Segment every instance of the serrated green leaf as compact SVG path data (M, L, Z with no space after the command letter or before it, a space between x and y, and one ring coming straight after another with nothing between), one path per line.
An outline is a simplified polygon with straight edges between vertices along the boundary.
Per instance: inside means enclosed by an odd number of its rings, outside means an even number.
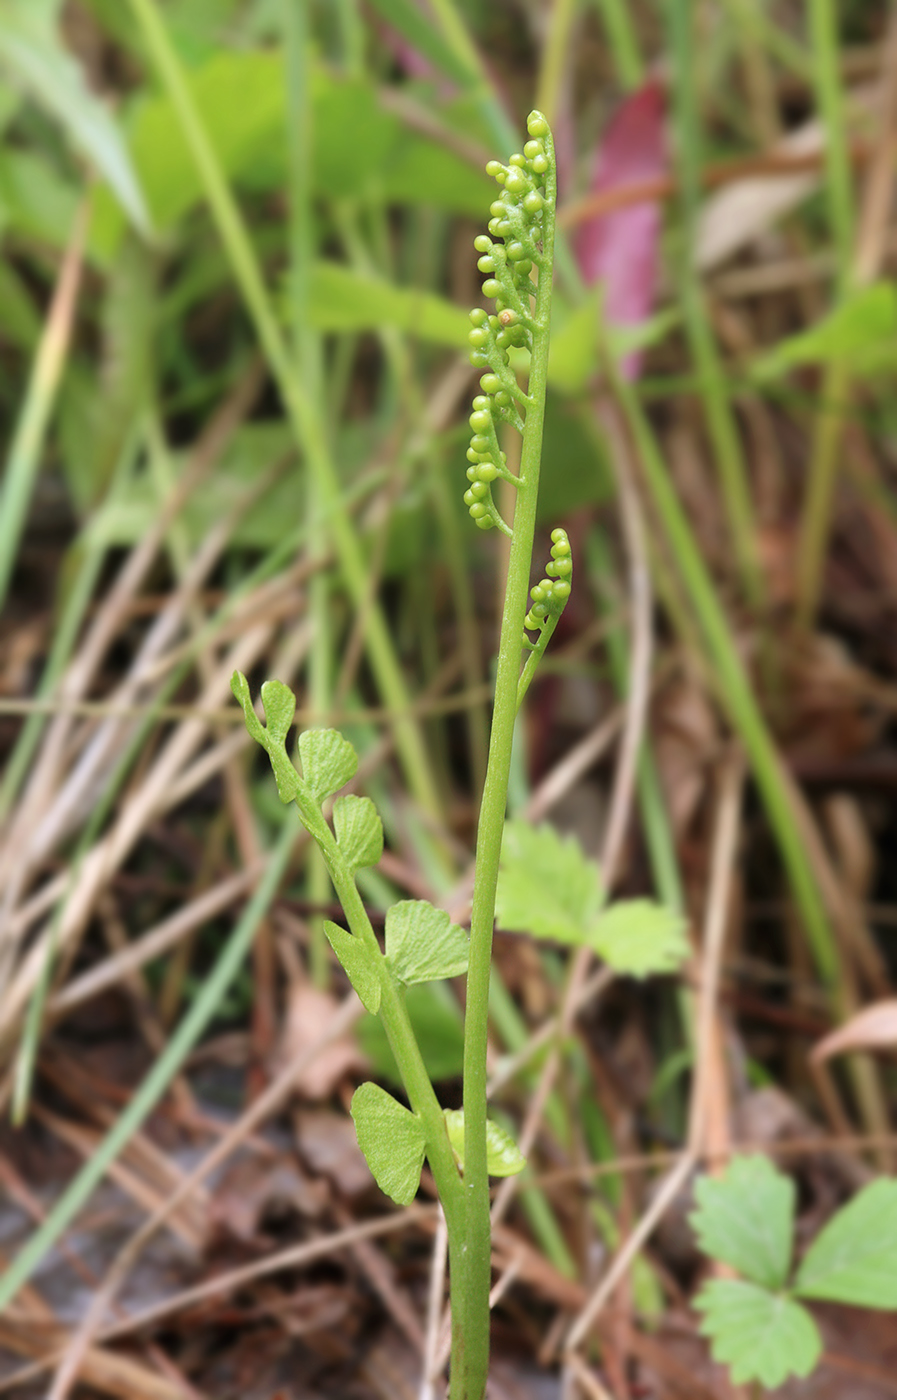
M383 829L381 820L374 804L370 798L350 794L336 799L333 810L333 821L337 841L344 856L353 869L366 868L376 865L383 855Z
M544 824L536 828L523 821L510 821L505 825L496 904L498 922L503 928L576 945L583 944L603 901L603 893L597 864L589 860L574 837L562 837L552 825Z
M596 952L618 973L641 978L651 974L660 974L676 970L688 954L684 919L674 911L647 899L617 902L601 915L589 934L589 942Z
M734 1156L722 1178L699 1177L695 1185L696 1210L689 1217L701 1250L715 1259L729 1264L754 1283L773 1289L782 1287L787 1279L792 1253L795 1189L793 1181L778 1171L766 1156Z
M732 1379L737 1385L757 1380L767 1389L776 1389L791 1375L804 1378L812 1372L822 1353L822 1344L816 1324L805 1309L789 1297L773 1293L752 1283L732 1280L715 1280L706 1284L694 1302L695 1308L705 1314L699 1332L711 1339L711 1351L715 1360L730 1365Z
M526 1161L513 1139L500 1125L491 1120L487 1120L486 1128L487 1142L487 1170L489 1175L503 1177L515 1175L524 1169ZM443 1110L448 1134L456 1160L463 1172L464 1160L464 1110Z
M261 698L265 711L267 731L272 740L278 744L285 744L296 711L296 697L289 687L277 680L268 680L261 685Z
M865 1187L829 1221L811 1245L800 1266L795 1291L802 1296L882 1309L897 1309L897 1179L879 1179Z
M469 953L469 937L462 927L452 922L448 913L423 900L409 900L396 903L387 911L385 929L386 955L395 974L405 985L443 979L463 974L467 969Z
M381 988L373 953L360 939L333 922L325 919L324 926L326 935L352 986L366 1010L372 1015L376 1015L380 1007Z
M379 1086L369 1082L357 1088L352 1100L351 1111L360 1148L377 1183L384 1192L400 1205L408 1205L414 1200L419 1184L425 1149L425 1133L419 1118L404 1107Z
M303 732L299 740L299 751L301 760L303 781L317 801L321 802L344 786L356 773L358 765L357 755L352 745L335 729L316 729Z

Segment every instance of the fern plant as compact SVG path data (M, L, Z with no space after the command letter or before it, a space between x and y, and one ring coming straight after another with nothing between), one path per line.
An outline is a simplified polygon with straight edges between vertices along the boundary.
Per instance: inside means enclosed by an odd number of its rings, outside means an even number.
M283 683L271 680L261 687L266 726L255 715L246 678L236 672L231 686L243 709L248 730L269 755L282 802L296 802L303 824L319 845L349 928L327 922L330 944L366 1009L380 1016L404 1083L409 1109L373 1082L360 1086L351 1105L359 1143L379 1186L399 1204L414 1199L424 1158L429 1162L445 1215L449 1245L452 1316L451 1400L483 1400L488 1369L490 1260L489 1176L519 1172L525 1163L508 1135L486 1115L486 1051L490 966L496 892L515 716L571 590L572 560L566 532L554 530L546 577L528 593L535 528L548 365L556 188L554 145L546 118L534 111L527 122L529 141L505 166L492 160L486 168L500 186L486 234L476 239L485 297L495 303L492 314L480 307L471 312L470 358L484 372L472 408L466 505L479 529L497 528L510 538L510 557L501 631L488 766L481 806L470 936L444 912L421 900L401 901L386 914L385 949L381 950L356 884L356 871L378 863L384 845L381 821L370 798L348 795L335 798L329 823L323 807L355 774L358 759L350 744L334 730L315 730L300 735L298 770L285 748L295 711L295 697ZM467 971L463 1111L443 1113L427 1073L404 1002L404 988L415 983L460 975ZM523 436L519 475L510 470L497 436L502 424L512 424ZM517 493L512 522L503 520L491 491L496 480L506 481ZM509 362L512 347L530 352L528 386L522 388Z
M486 234L475 239L485 295L495 307L471 311L470 359L483 372L472 408L465 502L478 529L497 529L510 539L488 761L479 817L470 934L425 900L403 900L388 910L382 951L356 884L357 871L377 864L383 851L382 821L369 797L337 794L357 772L358 757L346 738L331 729L307 730L298 740L298 767L286 750L297 701L287 686L273 679L261 687L266 724L256 717L246 677L236 672L231 682L251 736L268 752L282 802L293 803L321 851L348 925L324 924L332 948L365 1008L382 1021L407 1096L408 1108L374 1082L357 1089L351 1109L360 1145L378 1185L396 1202L408 1205L417 1192L423 1160L428 1160L444 1212L448 1234L452 1323L451 1400L483 1400L488 1372L491 1257L489 1178L521 1172L526 1162L506 1131L486 1116L486 1055L491 953L499 878L504 926L569 944L587 944L621 971L639 975L676 966L686 951L679 919L641 900L607 909L598 871L577 846L552 832L511 823L503 846L514 724L520 706L571 593L573 565L569 539L563 528L554 529L544 577L530 589L547 384L556 192L554 148L547 120L537 111L528 118L529 141L505 166L492 160L486 168L500 186ZM462 1110L443 1111L430 1080L406 1005L405 988L467 973ZM498 438L503 424L516 429L523 438L519 473L512 472ZM505 521L492 494L498 480L514 492L513 519ZM529 352L528 387L521 387L510 360L513 349ZM534 876L554 914L528 899Z

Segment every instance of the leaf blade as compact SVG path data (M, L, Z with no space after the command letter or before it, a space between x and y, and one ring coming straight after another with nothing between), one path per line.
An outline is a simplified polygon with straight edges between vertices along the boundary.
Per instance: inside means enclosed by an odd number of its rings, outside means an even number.
M601 906L603 895L598 866L588 859L574 837L563 838L553 826L545 824L535 828L522 821L510 821L505 825L496 902L498 922L507 929L578 946L586 942L588 929Z
M358 758L353 746L336 730L328 728L305 730L299 738L299 750L303 780L311 795L320 803L344 786L357 772Z
M462 927L452 922L448 913L423 900L409 900L396 903L387 911L385 935L386 954L396 976L406 985L462 975L467 970L469 947L467 934Z
M699 1329L703 1336L710 1338L712 1358L731 1367L732 1379L737 1385L759 1380L767 1389L774 1389L792 1375L804 1378L812 1372L821 1356L822 1344L816 1324L804 1308L789 1297L771 1292L755 1284L733 1280L714 1280L705 1284L693 1305L705 1315Z
M487 1170L489 1175L503 1177L519 1174L526 1167L526 1159L509 1133L493 1120L487 1119L486 1127L487 1143ZM464 1110L443 1110L450 1143L459 1166L463 1172L464 1160Z
M329 920L324 920L325 933L338 960L346 973L352 986L366 1010L373 1015L378 1014L381 997L381 987L372 952L358 937Z
M783 1288L789 1272L792 1249L795 1193L794 1183L778 1171L766 1157L756 1156L733 1157L723 1178L700 1177L695 1186L695 1197L699 1207L689 1217L701 1250L716 1259L729 1264L751 1282L769 1289Z
M647 899L618 901L602 914L589 932L588 941L593 948L616 972L642 978L648 975L676 971L688 954L688 944L684 934L686 921L678 913Z
M334 828L338 844L349 865L353 869L374 867L382 858L384 842L382 822L371 798L349 794L335 799L333 811Z
M54 23L56 6L35 5L34 0L22 2L5 5L0 32L0 63L60 122L63 132L103 176L135 227L146 237L151 233L150 221L142 189L125 143L114 116L88 87L82 69L61 42Z
M800 1296L883 1309L897 1308L897 1180L881 1178L865 1187L827 1223L808 1250L799 1268L795 1290Z
M425 1150L425 1133L419 1118L377 1085L367 1081L359 1087L352 1098L351 1111L359 1144L378 1186L399 1205L411 1205L418 1188Z

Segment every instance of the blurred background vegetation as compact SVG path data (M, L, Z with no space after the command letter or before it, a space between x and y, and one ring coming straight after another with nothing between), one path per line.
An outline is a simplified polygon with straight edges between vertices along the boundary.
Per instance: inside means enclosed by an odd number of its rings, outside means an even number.
M488 220L487 160L518 148L529 108L546 110L559 146L561 228L540 522L569 529L576 559L575 592L520 722L511 809L574 832L617 889L654 894L688 914L694 959L686 975L642 989L620 980L582 1013L534 1150L541 1172L588 1170L589 1189L527 1186L509 1226L541 1260L495 1322L507 1352L549 1360L541 1338L649 1200L651 1175L684 1146L719 1161L736 1145L838 1140L838 1170L794 1151L810 1216L893 1156L894 1065L868 1049L897 1043L893 1014L869 1030L863 1009L893 1006L897 752L897 496L893 175L897 113L897 24L884 2L756 0L0 0L0 601L0 1096L7 1121L0 1145L32 1268L50 1268L53 1244L115 1160L148 1177L142 1210L171 1188L147 1166L150 1128L168 1152L215 1110L232 1117L325 1029L344 988L320 931L332 899L326 875L285 820L227 688L233 668L294 685L303 722L341 725L363 755L362 779L385 815L388 853L363 890L375 914L397 897L430 897L463 918L488 733L489 676L501 594L502 542L472 529L462 502L472 375L466 356L467 311L482 301L472 241ZM677 1366L705 1364L683 1301L695 1280L695 1251L668 1231L619 1303L631 1319L680 1313L665 1369L638 1328L603 1337L603 1376L621 1397L645 1367L672 1397ZM496 1061L527 1046L564 995L561 955L499 935L494 1011ZM415 1012L445 1103L457 1100L461 1019L457 988L415 995ZM395 1290L426 1296L426 1261L410 1247L400 1285L344 1283L372 1336L412 1338ZM362 1023L330 1073L293 1087L333 1121L363 1049L385 1077L393 1071L375 1027ZM306 1395L356 1354L357 1334L322 1320L299 1363ZM215 1395L210 1354L176 1338L179 1375ZM531 1061L502 1088L502 1108L519 1127L534 1083ZM31 1359L47 1354L31 1315L0 1343ZM319 1209L335 1229L357 1202L336 1180ZM807 1053L830 1029L848 1025L836 1059ZM400 1394L374 1367L354 1393ZM46 1193L32 1210L21 1188L34 1174ZM245 1238L264 1237L262 1206Z

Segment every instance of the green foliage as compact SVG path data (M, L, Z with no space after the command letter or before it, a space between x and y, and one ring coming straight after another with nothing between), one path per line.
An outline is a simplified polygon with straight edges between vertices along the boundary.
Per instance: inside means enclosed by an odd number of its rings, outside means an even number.
M779 1172L768 1158L758 1155L733 1158L723 1177L701 1176L695 1186L696 1211L690 1217L700 1248L707 1254L730 1265L752 1282L772 1290L782 1288L787 1281L791 1262L795 1193L793 1181Z
M897 292L891 282L879 282L852 292L810 329L780 341L773 350L759 358L754 367L754 375L761 380L771 379L798 367L846 362L854 373L867 375L893 368L897 359Z
M418 1189L426 1142L424 1129L419 1118L401 1105L378 1085L368 1082L360 1086L353 1095L351 1111L359 1144L378 1186L399 1205L411 1205Z
M311 155L314 194L330 199L366 199L369 195L386 202L428 205L476 217L488 188L482 174L439 143L406 128L400 119L381 105L374 83L332 75L321 68L315 72L312 92L314 145ZM189 89L221 167L229 179L246 191L267 192L284 188L287 176L286 91L283 54L277 50L218 51L187 74ZM179 115L168 95L144 96L133 106L128 123L129 152L154 220L160 230L170 230L201 201L204 189L182 136ZM93 246L104 259L112 254L121 235L122 220L111 200L100 191L92 231Z
M366 1010L375 1016L379 1010L381 998L381 985L371 950L356 936L329 920L324 920L324 930L336 956L347 975L352 986Z
M432 25L428 24L414 0L373 0L374 5L386 21L396 29L418 52L429 60L446 76L464 85L470 81L470 72L457 56L454 51L441 37Z
M296 475L286 474L274 481L247 509L243 503L259 479L260 471L283 459L290 449L290 432L278 421L248 423L235 433L209 481L189 499L180 518L188 541L197 546L223 517L240 509L231 538L233 548L269 549L283 539L285 522L296 516ZM87 405L88 415L82 403L81 420L66 421L65 448L70 477L77 470L78 499L86 499L100 487L101 467L109 461L114 427L120 435L124 418L118 408L126 409L130 392L132 405L136 400L134 371L140 367L117 359L109 389L113 401L109 407L115 421L105 420L96 405ZM89 523L92 542L113 547L132 544L143 537L158 508L158 491L149 475L141 472L128 487L127 494L105 502ZM86 398L90 385L80 380L76 386ZM132 363L138 353L136 347L128 347L127 357ZM119 383L119 372L126 371L132 384ZM171 454L176 469L184 460L180 453ZM116 351L110 342L110 356ZM64 405L69 416L68 397Z
M149 233L149 221L141 187L114 117L87 85L84 74L62 42L58 27L60 0L5 0L0 21L0 65L13 83L24 86L58 121L63 133L106 180L133 225L145 235Z
M618 973L639 977L676 970L688 952L683 919L675 912L646 899L621 901L602 912L605 896L597 864L586 857L575 837L563 837L548 823L535 828L523 821L510 821L505 827L496 905L499 921L504 928L575 946L588 945Z
M506 1177L518 1174L525 1168L526 1161L513 1139L500 1125L489 1119L486 1124L487 1146L487 1169L490 1176ZM464 1109L443 1111L449 1138L457 1161L462 1171L464 1166Z
M588 941L594 952L618 973L640 978L653 974L671 973L678 969L688 954L688 944L685 935L685 920L676 911L648 899L620 900L608 908L589 931Z
M462 309L439 295L417 288L402 288L382 279L360 273L341 264L320 260L314 264L309 292L309 320L316 329L327 331L378 330L385 326L395 327L422 340L455 347L464 332L467 318Z
M797 1275L796 1291L800 1296L882 1309L897 1309L897 1180L879 1179L864 1187L853 1200L839 1211L820 1233L804 1257Z
M790 1376L807 1377L815 1367L822 1352L821 1340L814 1321L803 1307L787 1296L773 1293L755 1284L731 1280L715 1280L706 1284L693 1305L705 1315L699 1331L711 1339L711 1350L714 1360L730 1365L733 1382L740 1384L756 1380L769 1389L777 1388Z
M302 769L303 780L313 797L320 803L337 791L353 778L358 768L358 757L352 745L338 731L331 729L305 730L300 737L298 746ZM262 696L265 701L265 687L262 686Z
M466 973L468 962L468 938L464 929L451 921L448 913L423 900L409 900L396 903L387 911L385 934L386 956L393 971L401 983L408 984L439 980Z
M337 842L348 864L353 870L375 866L380 861L383 851L383 829L381 820L371 799L350 794L336 799L333 809L333 823Z
M300 787L299 777L285 750L285 739L295 712L295 698L289 688L277 681L266 682L262 688L262 700L265 705L268 727L264 727L254 712L247 680L241 673L235 672L231 680L231 690L242 707L248 732L267 752L273 769L281 802L286 804L295 799Z
M0 152L0 223L22 237L37 239L55 248L62 247L72 228L78 202L78 195L74 187L40 154L27 150L18 150L8 147Z
M763 1156L733 1158L723 1179L701 1178L694 1189L698 1205L691 1218L702 1251L740 1271L746 1281L712 1281L705 1284L693 1305L705 1315L700 1331L711 1339L714 1358L730 1364L735 1383L756 1380L773 1389L791 1375L806 1376L814 1369L822 1349L817 1327L798 1296L889 1309L897 1306L897 1181L881 1179L870 1184L830 1220L806 1253L793 1284L788 1287L793 1245L795 1190L792 1182Z
M598 915L605 897L597 864L587 859L575 836L562 837L556 829L547 823L534 827L521 819L505 823L496 906L498 921L503 928L575 945L584 943L586 931Z
M427 1072L432 1082L436 1083L459 1078L463 1067L463 1023L457 1002L442 983L411 984L404 995L406 1010ZM376 1075L401 1087L402 1077L381 1019L362 1018L358 1032L360 1044Z

